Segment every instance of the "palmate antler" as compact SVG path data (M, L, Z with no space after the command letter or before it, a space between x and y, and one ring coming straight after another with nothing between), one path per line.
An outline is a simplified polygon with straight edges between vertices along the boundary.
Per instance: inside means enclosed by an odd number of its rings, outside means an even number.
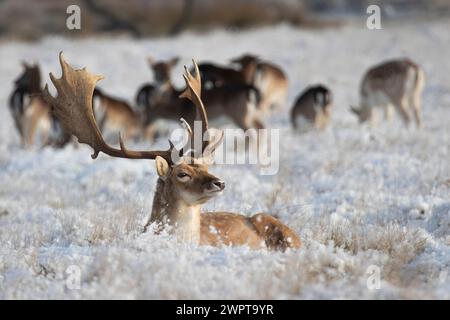
M64 129L76 137L80 143L87 144L92 147L94 151L91 158L95 159L100 152L116 157L134 159L154 159L158 156L162 157L172 164L176 162L182 154L183 147L179 152L169 140L170 149L161 151L131 151L126 148L119 133L120 149L109 146L104 140L98 127L94 116L92 102L93 93L97 82L103 78L103 76L90 74L86 69L75 70L65 61L61 51L59 58L62 70L62 75L60 79L55 78L51 72L50 75L51 80L57 91L57 98L53 97L48 91L48 87L46 84L43 94L45 101L51 105L53 114L57 117ZM195 78L187 70L184 76L187 86L186 90L179 96L188 98L195 104L197 111L197 117L202 123L202 137L208 128L208 123L206 111L200 96L201 92L200 75L197 64L194 62L196 73ZM192 136L192 130L183 119L182 121L187 127L189 135ZM208 144L208 142L204 143L201 152Z
M64 59L61 51L59 58L62 70L62 75L60 79L55 78L51 72L50 75L51 80L57 91L57 98L51 96L46 85L43 93L43 97L52 107L52 111L61 123L63 128L79 139L78 142L87 144L93 148L94 152L92 156L93 159L97 158L98 154L102 152L111 156L115 157L135 159L154 159L159 155L171 163L171 155L174 150L172 143L169 150L159 151L131 151L126 149L119 133L120 149L109 146L104 140L94 118L92 102L93 92L97 82L103 78L103 76L90 74L86 69L74 70Z

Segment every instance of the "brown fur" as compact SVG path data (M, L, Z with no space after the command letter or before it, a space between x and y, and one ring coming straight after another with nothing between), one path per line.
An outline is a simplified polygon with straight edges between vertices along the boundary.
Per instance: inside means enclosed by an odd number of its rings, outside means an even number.
M406 58L383 62L382 63L368 70L361 83L360 94L361 101L359 108L352 107L351 111L355 113L358 117L360 122L364 122L369 120L373 120L373 110L378 107L384 108L386 120L391 121L390 107L392 106L399 114L406 125L409 125L412 116L414 116L417 126L420 127L421 123L421 96L425 81L425 77L423 71L417 64Z
M285 74L281 69L281 68L271 63L261 61L255 56L248 54L232 60L232 62L240 65L242 71L250 81L249 83L255 86L261 93L261 100L259 107L262 113L265 114L272 110L279 110L284 107L286 101L288 86L288 80Z
M23 117L23 122L24 146L30 147L34 145L36 132L39 126L43 126L46 129L43 133L43 145L48 144L51 124L50 111L50 106L43 100L41 96L31 96Z
M225 116L232 121L239 127L245 130L251 128L261 129L265 127L260 118L257 111L257 101L250 101L250 91L253 89L242 83L230 83L202 91L202 99L207 107L208 117L213 119ZM159 79L159 84L156 85L158 94L153 94L153 99L147 109L146 123L150 132L155 132L152 126L157 119L164 119L178 121L182 117L192 126L195 116L195 109L189 101L177 99L181 92L175 89L171 83L170 74L170 70L175 63L171 60L168 62L153 62L152 67L155 74L155 79Z
M100 128L102 131L108 128L120 128L123 133L123 137L125 140L130 137L137 137L141 132L141 122L138 116L129 105L126 101L108 95L98 89L95 89L94 94L94 100L97 96L99 100L99 106L101 109L101 115L99 120Z
M315 129L322 129L326 127L330 120L331 109L332 105L331 91L327 88L321 85L309 87L302 92L295 102L291 112L291 122L294 128L298 128L297 119L301 117L311 124Z
M210 191L212 183L222 183L219 179L209 173L207 166L200 164L193 164L181 163L167 168L165 172L158 172L160 176L154 198L151 216L145 227L146 229L152 222L162 225L169 224L175 229L174 233L182 237L182 241L197 241L203 245L218 246L222 245L231 246L247 245L254 249L265 248L283 251L288 248L299 248L301 244L300 238L288 227L272 216L260 213L250 217L239 214L227 212L212 212L200 213L201 205L221 192L221 190ZM185 181L179 178L180 173L187 173L191 178ZM181 234L176 231L183 230Z
M62 147L70 141L71 137L67 132L60 130L58 121L50 115L51 106L42 98L41 80L40 69L38 65L29 65L23 62L24 71L15 82L15 89L11 95L10 100L10 108L15 124L20 136L22 145L26 147L31 147L35 142L35 137L39 127L42 134L42 146L51 145L55 147ZM56 130L57 136L50 137L51 130Z

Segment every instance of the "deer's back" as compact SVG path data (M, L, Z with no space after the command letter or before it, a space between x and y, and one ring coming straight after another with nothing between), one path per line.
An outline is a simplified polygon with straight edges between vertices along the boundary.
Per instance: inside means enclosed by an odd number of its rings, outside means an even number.
M218 246L221 245L234 246L247 245L254 249L266 247L270 249L281 250L288 248L300 248L300 239L293 231L274 217L264 214L257 214L251 217L248 217L238 214L226 212L215 212L213 213L203 213L201 216L201 236L200 243L204 245Z
M275 81L283 81L281 82L287 81L287 78L284 72L279 67L272 64L263 62L264 63L259 63L257 68L258 72L262 73L264 76L272 79Z
M205 90L202 94L203 99L208 113L208 117L212 119L219 117L221 115L231 113L241 113L245 115L246 111L248 92L248 88L243 84L232 84L214 88L209 90Z
M405 58L405 59L392 60L378 65L368 70L363 79L361 86L361 95L366 96L374 92L382 92L393 98L403 95L409 90L407 83L411 83L410 87L413 89L419 69L418 65L410 60Z

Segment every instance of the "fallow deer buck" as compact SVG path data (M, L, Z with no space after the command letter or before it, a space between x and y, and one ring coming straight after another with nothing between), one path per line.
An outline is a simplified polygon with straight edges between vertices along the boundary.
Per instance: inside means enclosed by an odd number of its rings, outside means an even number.
M52 145L56 147L63 147L70 139L70 135L62 131L58 122L55 118L50 115L50 106L41 98L41 80L40 69L38 65L30 65L24 62L22 63L24 71L15 82L15 87L9 99L9 107L17 130L20 136L21 144L26 147L30 147L34 145L37 132L41 132L42 141L42 145Z
M294 129L296 129L302 126L298 124L299 119L303 120L303 128L299 129L308 129L311 125L316 129L324 129L330 121L331 110L333 101L332 100L332 93L328 88L322 85L316 85L306 88L297 98L291 111L291 122Z
M223 132L214 139L202 142L200 148L194 149L190 156L183 155L183 147L179 152L170 141L170 149L163 151L132 151L127 149L119 135L120 149L109 146L102 137L95 120L92 109L92 96L96 83L104 77L92 75L86 69L75 70L68 64L60 53L62 75L59 80L50 73L50 77L58 93L56 98L50 95L46 86L44 97L47 102L52 105L53 112L67 130L77 137L80 142L90 145L94 151L92 158L96 158L100 152L116 157L134 159L151 159L156 161L156 168L159 176L150 219L146 226L153 222L166 226L180 240L205 245L217 246L222 245L247 245L252 248L265 248L281 250L300 247L300 239L294 232L274 217L263 214L258 214L251 217L227 212L200 213L201 205L222 192L225 186L224 182L208 172L208 165L211 161L212 153L222 139ZM179 97L190 99L196 108L196 117L202 124L201 137L209 134L207 114L201 98L201 84L197 66L194 78L187 69L184 77L187 87ZM193 133L188 124L184 122L187 130L191 137ZM187 145L196 146L190 138Z
M264 113L268 113L270 111L277 111L284 107L286 102L288 87L288 80L285 74L280 67L268 62L262 61L257 57L249 54L246 54L242 56L231 60L231 62L240 66L242 73L246 75L247 83L254 85L261 93L261 101L259 105L260 110Z
M227 118L233 122L239 127L245 130L250 129L262 129L265 127L259 117L257 108L259 93L258 89L244 83L228 83L217 87L213 86L210 90L204 90L203 99L208 106L208 114L211 119L217 119L223 117ZM171 80L171 70L179 59L174 59L167 61L155 61L152 59L149 61L154 73L155 83L154 87L147 86L148 93L141 92L136 96L143 101L147 101L146 114L146 124L150 127L158 120L163 119L177 121L183 117L191 126L195 118L196 111L194 106L187 101L178 99L181 92L173 87Z
M383 108L386 120L391 121L392 115L392 106L399 114L407 127L409 124L413 113L417 127L421 127L421 96L425 82L424 72L417 64L406 58L388 61L369 69L362 79L360 90L360 104L359 108L351 107L351 111L358 116L360 123L367 121L373 122L373 111L377 108Z
M139 118L138 114L134 111L126 101L108 95L98 88L96 88L93 93L94 105L94 113L99 124L99 127L102 133L119 130L123 131L125 140L129 138L135 138L141 135L142 131L142 122Z

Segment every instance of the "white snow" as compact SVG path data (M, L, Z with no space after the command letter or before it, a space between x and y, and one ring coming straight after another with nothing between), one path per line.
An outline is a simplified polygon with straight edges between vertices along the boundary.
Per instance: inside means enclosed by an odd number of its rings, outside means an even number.
M251 298L271 299L276 298L450 298L450 62L448 55L450 45L449 20L385 24L382 30L369 31L362 23L355 22L341 29L302 31L285 26L235 33L217 31L202 35L187 33L176 38L135 41L127 38L70 40L62 38L49 38L37 43L2 42L0 49L0 298ZM156 175L153 162L112 159L103 155L93 162L88 146L67 147L63 150L22 150L7 107L7 99L12 87L12 80L21 72L20 59L40 62L46 83L48 72L60 73L57 57L61 49L71 64L107 76L99 85L107 91L132 101L138 87L152 78L144 57L151 55L159 59L180 55L181 61L173 73L177 85L182 86L182 66L192 59L223 62L245 52L253 52L282 66L287 72L290 82L289 101L283 113L266 121L270 127L282 129L280 171L276 176L261 176L257 167L221 165L210 169L228 184L224 194L206 205L205 210L224 210L249 214L263 211L275 214L301 235L303 249L283 253L226 247L216 248L180 244L167 234L140 233L150 213ZM382 60L407 55L424 67L427 78L423 102L424 129L404 128L399 121L373 129L359 125L348 109L358 102L359 79L368 67ZM288 111L294 99L306 86L321 81L333 89L335 100L332 124L325 132L294 133L289 126ZM367 269L374 264L381 269L380 290L369 290ZM81 271L81 288L72 290L66 285L71 275L69 265ZM141 143L139 147L166 147L167 141L162 139L154 146Z

